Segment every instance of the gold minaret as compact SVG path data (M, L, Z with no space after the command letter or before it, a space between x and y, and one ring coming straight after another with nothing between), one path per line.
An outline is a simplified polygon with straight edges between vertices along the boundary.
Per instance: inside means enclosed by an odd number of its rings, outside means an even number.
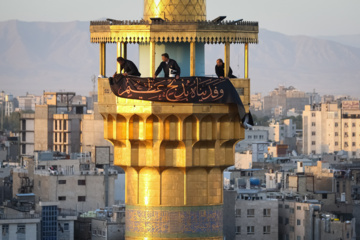
M125 195L126 211L126 239L223 239L223 170L229 166L234 165L234 144L244 138L244 129L241 123L236 105L208 103L204 104L156 102L121 98L115 96L112 92L107 78L98 78L99 110L104 119L105 138L114 144L114 164L123 168L126 175ZM195 75L195 43L211 44L215 43L224 44L225 73L229 68L231 43L245 44L245 77L241 79L231 79L242 100L247 112L250 101L250 80L248 76L248 43L258 43L258 22L236 22L206 21L206 0L144 0L144 19L140 21L121 21L117 20L93 21L90 26L91 42L100 43L100 74L105 77L105 61L106 43L117 43L118 55L126 57L126 43L149 44L149 77L155 70L155 45L161 43L187 43L190 47L189 61L191 76ZM161 17L162 21L153 19Z

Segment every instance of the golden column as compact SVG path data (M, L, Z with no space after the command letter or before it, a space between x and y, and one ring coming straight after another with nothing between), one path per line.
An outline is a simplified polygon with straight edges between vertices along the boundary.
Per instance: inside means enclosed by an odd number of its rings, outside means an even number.
M240 122L237 106L233 104L216 104L204 103L200 104L184 103L157 102L119 98L112 93L107 78L98 78L99 111L104 119L104 135L114 146L114 164L123 168L126 175L125 195L126 211L126 240L153 239L223 239L223 170L234 163L233 145L244 138L244 130ZM91 42L100 44L100 65L101 75L105 75L105 43L117 43L117 56L126 56L126 43L149 44L149 72L151 77L155 71L155 60L156 44L171 43L189 43L190 59L190 75L195 75L195 67L202 63L196 62L196 43L225 45L225 69L227 73L230 65L230 44L245 44L258 42L258 22L224 21L206 21L206 0L144 0L144 21L122 21L118 20L94 21L90 23ZM247 74L247 50L245 56L245 79L230 79L240 96L247 112L250 104L250 81Z
M244 138L244 130L241 125L236 105L230 104L201 104L156 102L118 98L112 93L107 79L99 78L99 109L104 118L105 128L105 138L114 144L114 164L123 168L126 175L125 195L126 209L126 239L222 239L223 217L222 209L223 199L223 169L234 164L234 154L233 147L236 142ZM242 79L233 79L233 85L244 87L244 92L249 93L249 81Z

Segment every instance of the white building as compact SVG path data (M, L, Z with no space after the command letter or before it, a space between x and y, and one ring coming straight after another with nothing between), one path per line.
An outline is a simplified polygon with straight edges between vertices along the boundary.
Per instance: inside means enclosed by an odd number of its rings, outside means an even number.
M26 96L21 96L17 97L17 99L19 103L19 109L23 111L35 111L35 106L43 104L43 97L41 96L37 96L32 94L28 94L28 92Z
M359 101L343 101L341 107L336 103L325 103L313 106L307 105L303 114L303 152L306 154L318 154L338 152L342 150L347 151L349 158L360 158L360 114Z

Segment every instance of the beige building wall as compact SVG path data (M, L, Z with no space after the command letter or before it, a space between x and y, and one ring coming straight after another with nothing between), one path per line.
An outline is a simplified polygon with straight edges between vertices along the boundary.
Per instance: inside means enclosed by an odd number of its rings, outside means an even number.
M59 202L59 208L76 210L84 212L106 207L105 204L105 175L75 175L61 176L34 174L34 193L38 198L39 201L52 202ZM116 175L109 176L108 206L114 205L114 191ZM85 181L85 185L80 185L79 180ZM67 182L64 184L58 184L62 180ZM84 197L84 199L78 199L80 198Z
M256 240L260 239L277 240L278 238L278 200L257 200L253 201L243 200L237 200L235 208L236 208L236 239L247 240ZM264 215L264 211L267 213Z
M54 106L46 105L36 105L35 110L35 127L34 129L35 133L34 138L35 136L34 150L37 151L47 151L52 149L52 141L53 133L52 135L53 127L53 116L56 112L56 108Z
M349 158L360 158L360 109L349 109L340 108L337 103L324 103L313 108L309 105L305 106L305 110L303 112L303 148L305 154L320 154L337 152L343 150L349 153L348 154Z

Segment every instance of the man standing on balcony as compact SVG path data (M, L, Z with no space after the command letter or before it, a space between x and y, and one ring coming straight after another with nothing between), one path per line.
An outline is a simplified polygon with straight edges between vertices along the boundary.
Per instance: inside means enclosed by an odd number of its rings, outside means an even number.
M164 70L165 78L172 77L176 77L176 79L179 79L180 77L181 70L179 66L175 60L169 58L169 56L167 53L163 53L165 54L162 54L162 61L158 68L157 69L153 77L154 79L160 74L161 70Z
M123 58L122 57L118 57L117 60L121 67L121 71L124 70L124 73L121 74L125 76L131 75L132 76L136 76L140 77L141 75L141 74L138 70L138 69L135 64L131 61ZM117 73L114 74L114 75L115 76Z
M222 59L217 59L216 63L215 70L216 73L219 78L224 78L224 63ZM229 68L229 72L227 77L232 78L237 78L237 77L233 75L233 72L230 66Z

